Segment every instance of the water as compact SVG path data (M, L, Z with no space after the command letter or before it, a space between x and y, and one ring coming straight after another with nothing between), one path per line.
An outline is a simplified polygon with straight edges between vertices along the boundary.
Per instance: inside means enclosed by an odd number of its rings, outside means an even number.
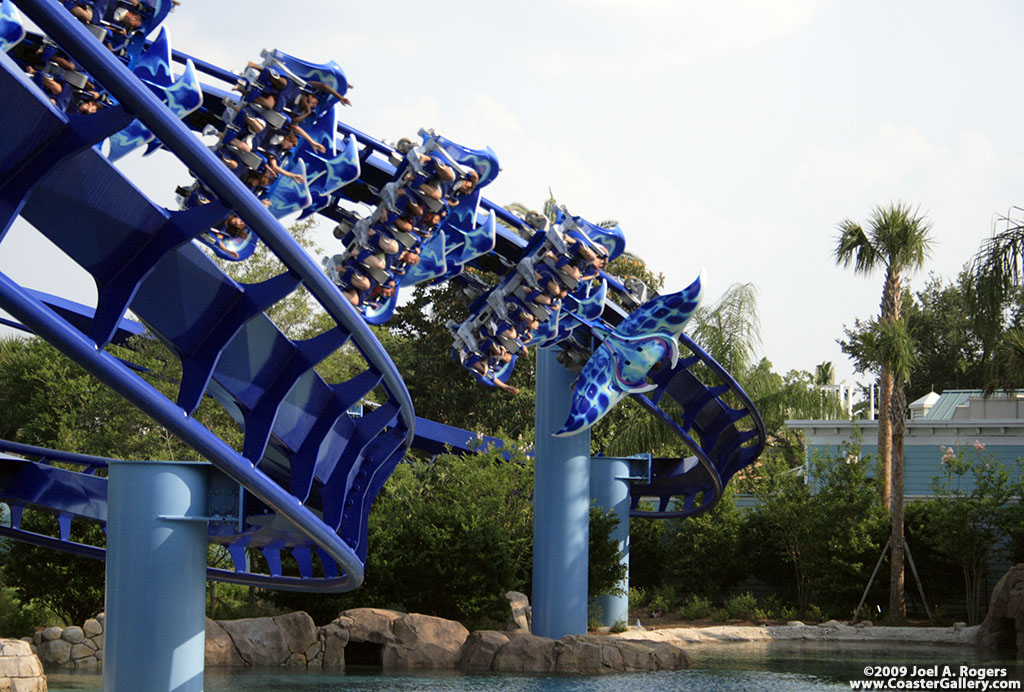
M864 679L863 670L866 665L964 665L1006 668L1009 680L1024 680L1024 662L995 661L966 648L916 645L888 646L875 644L816 642L768 642L694 645L687 648L694 667L685 671L588 676L538 675L467 675L454 673L386 674L374 669L353 667L345 672L298 672L287 669L209 669L205 676L205 692L408 692L424 690L444 692L550 692L814 692L850 689L849 680ZM50 692L101 692L101 679L99 675L56 674L48 675Z

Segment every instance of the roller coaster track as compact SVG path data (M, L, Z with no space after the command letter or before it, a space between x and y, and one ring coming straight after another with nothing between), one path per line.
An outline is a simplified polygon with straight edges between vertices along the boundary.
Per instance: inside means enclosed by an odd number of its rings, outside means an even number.
M87 117L60 112L5 54L0 54L0 126L5 135L0 144L0 240L19 214L93 276L99 289L96 310L84 323L0 273L0 307L198 451L240 490L238 517L219 523L210 541L225 544L234 559L234 571L213 571L211 577L243 583L302 590L347 591L362 583L366 552L366 519L375 495L414 441L417 425L411 399L398 371L358 313L269 212L156 96L53 0L18 0L17 6L117 100L118 106ZM684 442L691 454L682 459L654 460L646 479L633 484L633 516L684 517L706 512L719 501L724 484L762 451L766 432L754 405L731 376L684 334L679 362L653 371L654 390L633 397ZM61 523L60 539L28 533L15 524L2 534L98 557L97 549L72 543L65 527L73 517L101 522L102 460L77 459L56 453L7 447L24 459L0 461L0 498L20 515L23 507L56 511ZM138 119L217 196L217 202L186 211L169 211L153 203L93 146ZM286 268L282 274L259 284L238 284L190 241L234 211ZM129 310L181 359L182 379L173 402L105 349ZM335 324L306 342L286 338L264 312L303 286ZM382 142L342 124L339 133L358 142L361 176L355 185L376 189L394 174L393 150ZM246 436L239 452L191 416L206 395L216 398L241 424ZM494 250L472 262L482 270L505 273L522 259L528 243L515 233L499 227ZM345 343L353 345L367 365L362 373L342 383L326 383L313 368ZM607 300L601 320L612 328L624 319L628 311ZM524 222L485 199L480 206L516 228ZM382 404L360 417L348 411L372 392ZM254 573L245 552L257 548L266 557L267 573ZM235 77L225 70L192 58L197 69L223 81ZM422 433L418 446L435 446L448 432ZM297 575L282 567L282 553L291 553L298 565ZM605 276L612 290L629 299L629 291L613 277ZM64 496L39 493L46 485L68 489ZM641 509L640 498L657 498L657 510ZM78 473L48 463L54 459L81 467ZM91 501L70 500L77 484Z

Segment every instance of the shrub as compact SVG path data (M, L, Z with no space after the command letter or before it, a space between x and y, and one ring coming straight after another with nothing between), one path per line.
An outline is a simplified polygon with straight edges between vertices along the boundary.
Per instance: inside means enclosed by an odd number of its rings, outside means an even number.
M674 607L676 600L675 589L670 584L654 590L648 607L651 612L668 612Z
M612 633L622 633L628 631L628 626L626 620L618 620L611 626L610 631Z
M636 586L638 587L631 586L629 589L628 600L629 598L629 609L632 610L638 609L648 604L648 598L646 590L642 587Z
M752 617L757 604L754 596L749 591L745 593L734 595L725 601L724 609L729 619L748 619Z
M690 595L678 611L679 616L688 620L698 620L710 617L712 613L712 607L710 602L707 598L695 595Z

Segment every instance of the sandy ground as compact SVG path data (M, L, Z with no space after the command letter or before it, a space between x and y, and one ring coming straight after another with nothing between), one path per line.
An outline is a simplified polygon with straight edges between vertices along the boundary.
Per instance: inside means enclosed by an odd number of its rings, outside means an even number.
M807 625L795 622L782 625L723 625L703 627L665 627L657 629L646 629L633 626L626 632L614 636L632 639L642 639L682 644L769 641L839 641L885 643L918 643L963 646L974 645L979 626L967 627L959 624L951 627L892 627L861 624L853 626L835 621L830 621L819 625Z

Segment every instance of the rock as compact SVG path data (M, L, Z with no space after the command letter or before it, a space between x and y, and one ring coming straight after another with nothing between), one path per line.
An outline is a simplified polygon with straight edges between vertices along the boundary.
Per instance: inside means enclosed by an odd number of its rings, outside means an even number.
M652 670L680 670L690 668L690 661L688 656L682 647L666 642L652 642L650 647L653 661L655 666Z
M858 623L857 622L857 627L866 628L873 627L873 622L869 620L865 620Z
M317 643L318 637L318 631L312 618L302 610L288 614L274 617L273 622L281 632L288 650L294 654L302 654L313 645Z
M322 644L320 641L316 641L308 647L304 653L304 655L308 661L312 661L317 658L320 654L322 649Z
M250 618L231 621L216 621L227 632L238 654L247 665L258 666L276 666L283 665L291 654L283 633L272 618Z
M505 595L510 604L513 627L508 628L531 632L531 623L528 617L530 610L529 600L527 596L521 592L509 591Z
M242 666L244 662L235 647L231 638L221 625L210 618L206 618L205 637L205 662L207 666Z
M344 649L349 640L349 632L335 621L321 628L321 636L323 643L323 668L343 668L345 664Z
M81 659L94 657L94 650L81 643L71 645L70 657L73 662Z
M92 638L99 636L103 633L103 626L96 618L90 618L85 621L82 628L86 636Z
M288 658L285 663L286 666L298 666L305 667L307 663L305 656L302 654L297 653L293 653Z
M34 645L38 645L42 643L43 640L42 635L42 630L37 630L32 637L32 641Z
M392 626L394 622L406 614L397 611L374 608L358 608L342 612L334 622L349 632L349 641L360 642L368 642L376 644L385 644L393 639Z
M523 633L511 638L508 644L496 653L493 664L493 670L497 672L548 672L553 670L556 658L555 653L555 641L547 638Z
M51 639L43 642L38 648L40 661L45 665L66 665L70 660L72 644L62 639Z
M382 662L385 669L434 668L454 668L459 659L462 647L469 635L468 630L459 622L421 614L407 614L393 621L391 628L394 640L386 643L382 653Z
M43 630L41 635L42 641L50 641L60 639L63 630L58 627L50 627Z
M802 621L796 620L792 620L794 621L790 621L786 622L786 626L793 627L802 627L806 625Z
M492 670L496 653L510 641L509 635L501 632L490 630L483 630L470 633L463 645L458 663L458 669L470 672L484 672Z
M76 671L81 672L98 672L101 668L101 661L94 656L90 656L81 659L75 660L74 665Z
M602 664L603 668L613 671L625 671L625 666L622 654L617 647L610 645L602 646L601 656L602 654Z
M1015 650L1018 657L1024 657L1024 564L1019 564L1012 567L999 581L994 588L987 613L977 635L977 640L984 648L993 649Z
M817 625L822 628L829 629L839 629L843 623L833 619L826 622Z
M0 639L0 690L14 692L47 692L47 686L42 665L37 657L31 653L30 644L22 640Z
M643 643L616 638L614 644L621 655L623 668L621 670L629 672L632 671L647 671L655 669L653 655L647 641Z
M556 661L555 668L557 672L581 674L593 674L601 672L603 668L602 646L600 642L604 638L585 636L565 636L555 644Z
M71 626L64 629L61 638L73 644L79 644L84 640L85 636L82 628L77 626Z

